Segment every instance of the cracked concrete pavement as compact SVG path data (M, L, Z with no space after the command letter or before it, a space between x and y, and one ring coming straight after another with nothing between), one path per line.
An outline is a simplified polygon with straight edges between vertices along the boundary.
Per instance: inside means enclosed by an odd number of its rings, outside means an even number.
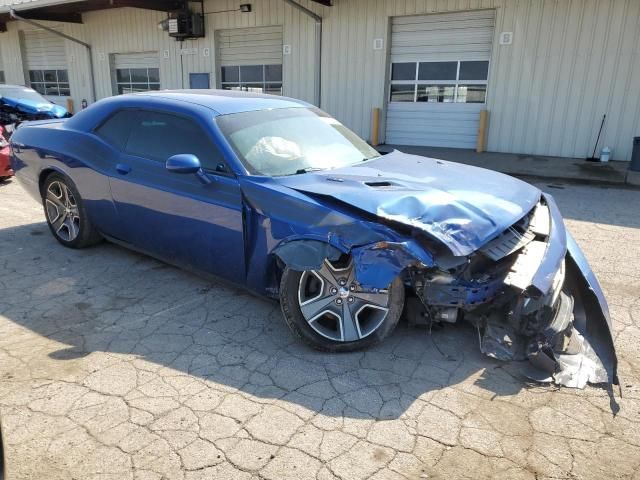
M41 208L14 181L0 186L0 409L10 479L156 480L165 479L275 479L566 478L640 478L640 234L639 191L568 185L561 189L540 185L554 194L575 237L584 249L609 298L615 327L623 397L614 389L620 413L613 415L607 391L590 387L582 391L527 384L513 367L480 356L475 330L463 324L427 332L401 323L394 335L378 347L362 353L331 355L312 351L294 339L285 326L277 304L201 278L107 243L80 252L63 248L49 235Z

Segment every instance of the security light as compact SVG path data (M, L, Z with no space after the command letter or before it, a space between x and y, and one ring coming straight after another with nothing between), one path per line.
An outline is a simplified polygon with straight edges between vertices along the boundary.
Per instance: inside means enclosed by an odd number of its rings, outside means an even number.
M240 7L240 11L244 13L248 13L252 11L252 5L250 4L241 4Z

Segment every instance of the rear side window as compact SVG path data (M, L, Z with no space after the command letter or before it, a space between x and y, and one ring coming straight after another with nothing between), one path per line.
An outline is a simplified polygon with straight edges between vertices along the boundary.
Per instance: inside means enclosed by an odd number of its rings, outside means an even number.
M204 169L211 170L220 170L219 165L224 163L221 154L209 138L208 134L194 121L184 117L164 113L148 111L139 111L125 147L126 152L138 156L164 162L170 157L177 154L192 154L198 157Z
M132 110L125 110L117 113L112 116L104 123L94 131L97 135L108 143L121 150L124 150L130 135L132 128L135 124L138 113Z

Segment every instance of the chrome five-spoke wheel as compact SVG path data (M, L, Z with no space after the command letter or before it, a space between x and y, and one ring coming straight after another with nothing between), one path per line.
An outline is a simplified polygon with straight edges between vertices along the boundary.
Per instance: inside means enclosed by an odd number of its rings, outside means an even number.
M60 181L52 181L47 187L45 199L45 205L47 218L55 234L61 239L67 242L72 242L78 237L80 230L80 217L79 208L73 193L66 184Z
M298 298L301 311L305 319L317 333L331 340L343 342L360 340L374 332L383 322L389 311L389 293L386 289L375 292L364 292L355 281L352 261L346 267L337 268L326 260L320 270L303 272L299 283Z
M63 245L70 248L84 248L98 243L102 240L102 236L93 226L87 215L81 196L71 179L56 172L51 172L44 178L41 191L43 204L48 225L55 238Z
M365 348L383 339L393 331L399 319L404 303L404 286L398 277L386 288L377 290L363 288L356 279L353 260L349 258L336 263L325 260L320 269L304 271L296 271L286 268L281 283L280 299L284 317L292 331L312 346L319 349L329 351L349 351Z

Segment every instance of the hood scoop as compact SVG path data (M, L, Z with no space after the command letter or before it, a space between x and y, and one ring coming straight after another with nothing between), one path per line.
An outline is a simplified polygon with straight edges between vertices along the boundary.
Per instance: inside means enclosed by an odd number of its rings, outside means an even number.
M367 186L371 188L378 189L391 189L406 188L401 185L390 181L381 180L379 181L364 181L363 183Z

